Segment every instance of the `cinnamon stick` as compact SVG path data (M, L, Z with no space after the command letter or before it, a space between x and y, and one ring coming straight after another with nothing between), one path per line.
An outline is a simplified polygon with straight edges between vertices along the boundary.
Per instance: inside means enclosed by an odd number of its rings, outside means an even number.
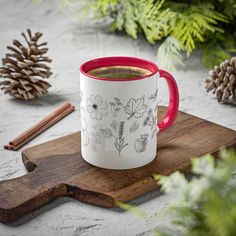
M54 111L31 127L11 141L6 145L4 147L5 149L12 150L16 150L18 149L25 144L56 123L63 118L69 114L74 111L74 106L69 103L65 104Z

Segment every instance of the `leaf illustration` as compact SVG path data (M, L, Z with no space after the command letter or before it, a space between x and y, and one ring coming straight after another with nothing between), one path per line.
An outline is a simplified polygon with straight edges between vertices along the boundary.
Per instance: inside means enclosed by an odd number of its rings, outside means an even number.
M157 97L158 90L156 89L154 93L149 96L148 99L151 100L155 101L155 100Z
M155 111L156 114L158 110L158 103L155 107L154 111Z
M154 136L157 132L156 128L154 129L153 129L151 137L152 139Z
M155 117L154 117L152 109L149 109L148 112L147 116L144 121L143 124L143 126L150 126L151 128L152 130L154 126L155 128L156 122Z
M116 118L118 116L118 112L122 109L120 108L124 105L120 102L120 99L116 97L113 98L114 101L110 102L109 105L110 103L110 108L112 116L112 117Z
M136 120L129 128L129 133L135 133L138 129L140 125Z
M120 99L116 97L112 98L115 100L113 101L120 102Z
M119 128L119 123L115 120L113 120L111 124L111 128L116 132L118 132Z
M109 138L113 136L113 134L110 128L106 128L104 129L100 129L100 130L102 134L105 138Z
M128 102L126 106L124 106L124 108L125 112L129 115L127 119L128 120L134 116L136 118L140 118L144 116L142 115L146 112L147 108L147 106L148 105L144 104L144 94L142 97L137 99L131 98Z
M117 138L116 139L116 143L114 143L115 146L118 151L119 151L119 147L117 143L118 143Z
M108 103L111 105L109 106L115 106L115 103L113 102Z
M120 102L116 102L117 107L118 106L122 106L123 104Z

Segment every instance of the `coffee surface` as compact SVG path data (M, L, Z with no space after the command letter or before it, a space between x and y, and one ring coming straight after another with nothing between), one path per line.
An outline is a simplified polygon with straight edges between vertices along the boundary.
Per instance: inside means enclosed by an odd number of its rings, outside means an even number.
M142 68L129 66L111 66L107 67L102 67L98 68L88 71L88 74L95 76L99 78L118 79L129 79L136 78L144 76L151 74L152 73L148 70Z

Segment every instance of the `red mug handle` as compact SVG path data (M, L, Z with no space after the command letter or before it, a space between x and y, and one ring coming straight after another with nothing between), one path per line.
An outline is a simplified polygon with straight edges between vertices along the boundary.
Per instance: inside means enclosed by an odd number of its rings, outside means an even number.
M160 76L160 77L165 79L168 85L169 93L169 105L167 113L163 119L163 120L158 123L157 126L157 127L160 132L165 130L170 127L173 123L177 115L179 104L179 96L178 87L176 82L174 78L171 74L164 70L159 70Z

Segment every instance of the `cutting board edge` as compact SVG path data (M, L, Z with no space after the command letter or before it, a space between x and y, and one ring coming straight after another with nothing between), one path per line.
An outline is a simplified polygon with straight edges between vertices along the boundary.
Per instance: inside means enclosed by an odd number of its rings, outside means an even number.
M133 190L137 189L141 189L141 188L144 184L147 190L144 192L147 193L153 191L159 188L160 187L157 182L153 177L154 174L158 174L159 173L154 173L152 174L144 179L140 180L140 181L128 186L125 188L123 188L121 194L119 191L119 195L115 194L117 192L110 192L110 194L113 194L114 202L114 206L116 206L116 202L127 202L131 200L135 199L139 197L143 194L143 190L134 194L134 191L132 196L126 195L124 195L129 197L120 197L121 195L125 193L125 189L127 189L130 194L130 189L134 189ZM187 165L180 167L179 170L177 170L185 174L191 173L191 168L190 170L191 165ZM235 150L236 150L236 142L231 144L230 143L227 147L226 145L225 148L231 148ZM217 158L220 151L219 149L218 151L210 153L212 155ZM169 172L164 174L165 175L169 175L174 172L172 172L171 169ZM199 158L202 156L195 156L190 158Z
M67 135L50 140L46 142L40 143L32 146L25 149L21 152L23 164L24 164L26 169L30 172L33 171L36 166L36 164L32 161L31 161L29 157L31 154L31 150L34 150L35 152L35 148L39 147L43 144L45 145L49 145L50 143L54 143L55 141L62 140L66 137L71 136L76 136L81 133L81 131L77 131ZM193 117L198 119L203 120L209 123L214 125L225 129L230 131L230 132L234 133L235 137L235 141L234 141L226 146L225 146L226 148L231 147L235 148L236 150L236 131L233 130L227 127L221 126L223 125L216 124L212 122L187 113L180 111L180 115L183 115L187 117L187 119ZM160 107L164 107L165 108L164 106L160 106ZM72 154L71 152L70 154Z
M87 182L77 178L70 182L62 182L64 187L66 186L65 192L62 192L64 196L72 197L82 202L88 203L108 208L116 206L116 202L119 201L126 202L136 198L143 194L156 189L159 187L153 177L152 173L169 174L177 170L186 173L190 171L190 157L193 153L186 149L188 154L185 155L184 152L179 155L180 159L174 163L177 163L172 166L171 162L167 162L165 167L166 169L155 169L150 168L148 173L139 177L135 180L130 176L129 185L123 185L119 187L109 186L112 188L105 188L102 190L95 185L95 188L91 187ZM57 138L44 143L44 144L38 144L31 147L27 148L22 151L22 160L29 172L35 169L35 165L41 166L43 157L60 156L59 163L58 161L50 158L51 163L57 163L60 167L60 160L64 160L64 154L68 153L73 155L74 150L78 150L74 153L80 153L80 131L77 131L62 137ZM216 134L219 139L208 139L215 144L206 149L196 152L197 156L199 157L206 154L202 152L211 153L218 152L220 146L223 142L226 147L232 147L236 149L236 132L233 130L195 116L180 111L177 119L178 129L175 128L174 134L181 136L183 131L186 130L186 135L193 134L194 128L199 129L206 128L207 126L211 127L211 132L215 138ZM162 138L163 144L166 138L167 139L172 136L174 140L179 137L167 134L164 134L164 139ZM160 110L160 117L164 115L166 111L166 107ZM204 125L195 126L199 123L205 121ZM203 145L206 143L201 141L198 145ZM172 133L174 126L168 130ZM61 171L63 168L63 164L59 172L61 175ZM198 121L192 123L191 119ZM205 132L203 137L207 136L207 132ZM214 132L214 126L217 132ZM39 208L32 205L33 208ZM189 125L191 129L187 129ZM48 188L47 184L44 188ZM169 157L169 152L166 153ZM221 134L228 134L225 136ZM95 179L91 178L93 182ZM26 176L31 174L27 173ZM163 137L163 135L158 137ZM128 178L128 176L123 176Z

